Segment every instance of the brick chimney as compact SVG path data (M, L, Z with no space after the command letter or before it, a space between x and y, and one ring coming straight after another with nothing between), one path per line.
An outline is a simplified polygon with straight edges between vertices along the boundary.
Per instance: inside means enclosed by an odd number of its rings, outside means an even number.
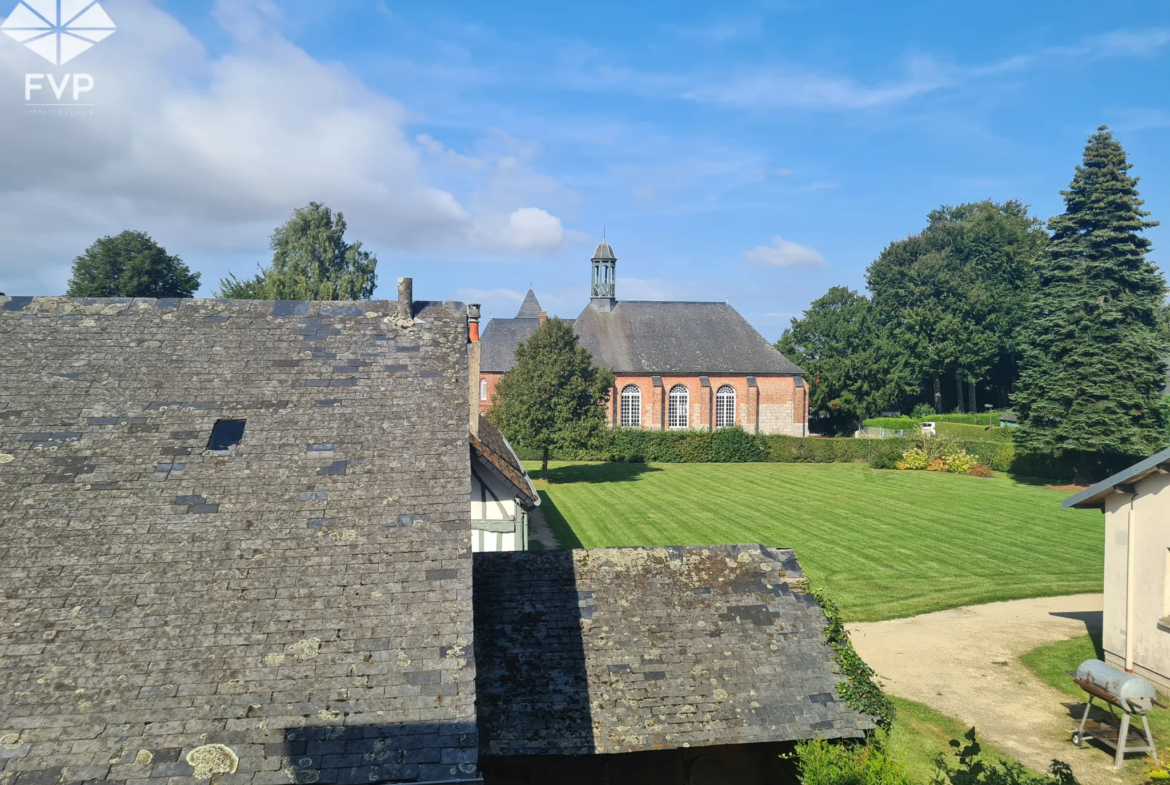
M478 438L478 430L480 399L479 395L481 374L481 344L479 334L479 323L481 315L480 304L469 304L468 309L468 337L469 421L470 432Z
M541 311L539 314L539 326L543 326L547 323L548 319L548 315L546 311Z

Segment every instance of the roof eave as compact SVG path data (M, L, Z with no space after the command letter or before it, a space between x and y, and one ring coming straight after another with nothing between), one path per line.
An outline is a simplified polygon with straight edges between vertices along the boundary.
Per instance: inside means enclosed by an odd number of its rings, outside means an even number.
M1165 465L1170 465L1170 448L1152 456L1110 477L1063 501L1062 509L1103 509L1106 498L1120 492L1116 486L1133 483L1157 473L1166 473Z

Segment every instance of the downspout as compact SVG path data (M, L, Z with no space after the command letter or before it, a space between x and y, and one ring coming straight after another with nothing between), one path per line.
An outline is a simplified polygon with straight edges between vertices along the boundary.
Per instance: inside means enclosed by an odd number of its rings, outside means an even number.
M1132 673L1134 656L1135 638L1135 603L1136 583L1134 579L1136 552L1134 540L1136 531L1136 512L1134 504L1137 495L1135 487L1131 495L1128 519L1127 546L1126 601L1126 638L1125 667L1126 671Z

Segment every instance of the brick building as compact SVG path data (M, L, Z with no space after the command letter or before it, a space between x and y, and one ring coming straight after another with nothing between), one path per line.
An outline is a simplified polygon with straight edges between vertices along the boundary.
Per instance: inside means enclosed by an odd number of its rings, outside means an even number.
M616 258L610 245L603 241L592 256L591 300L578 317L570 322L597 364L612 369L616 377L607 419L612 427L658 430L707 430L737 426L754 433L807 436L808 402L801 369L773 348L730 304L714 302L619 301L616 297ZM514 365L514 348L547 318L531 289L515 319L493 319L484 329L479 393L482 412L490 408L497 380Z

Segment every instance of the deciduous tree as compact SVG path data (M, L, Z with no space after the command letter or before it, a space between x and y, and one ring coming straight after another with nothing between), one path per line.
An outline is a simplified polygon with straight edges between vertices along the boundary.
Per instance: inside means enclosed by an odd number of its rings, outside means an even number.
M234 299L344 300L370 299L375 288L377 259L372 253L362 250L361 242L347 243L344 237L347 226L342 212L334 213L326 206L313 202L306 207L297 209L288 222L276 229L270 240L273 255L270 265L251 278L241 279L232 274L221 280L218 296Z
M126 297L183 298L192 297L199 287L200 274L189 269L178 256L169 254L144 232L126 230L115 236L102 238L93 243L83 254L75 259L67 295L73 297Z
M517 345L515 352L516 364L497 384L488 416L514 444L521 448L540 450L542 457L541 478L546 479L550 448L571 449L587 447L605 428L606 407L615 378L609 369L593 367L591 353L579 345L577 336L569 324L554 317Z

